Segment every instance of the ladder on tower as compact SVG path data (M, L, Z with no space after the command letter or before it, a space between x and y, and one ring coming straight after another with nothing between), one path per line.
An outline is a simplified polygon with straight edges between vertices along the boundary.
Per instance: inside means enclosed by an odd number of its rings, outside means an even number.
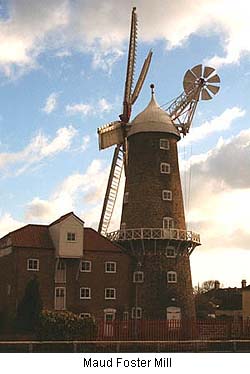
M105 236L111 219L116 200L118 191L119 184L122 172L123 164L123 153L122 144L116 146L112 162L107 188L103 205L101 217L98 229L99 233Z

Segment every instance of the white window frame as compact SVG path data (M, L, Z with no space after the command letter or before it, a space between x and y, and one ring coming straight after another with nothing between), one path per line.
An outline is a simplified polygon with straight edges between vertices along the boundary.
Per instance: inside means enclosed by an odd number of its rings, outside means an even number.
M91 318L91 313L82 312L84 313L81 313L80 312L79 317L84 319L85 318Z
M171 258L175 258L176 256L176 248L172 246L168 246L166 249L165 253L166 257ZM173 251L173 254L168 253L171 251Z
M168 271L167 274L167 282L170 283L177 283L177 272L173 271Z
M116 273L117 271L117 263L114 261L108 261L106 262L105 263L105 273ZM109 269L109 267L112 267L113 265L113 269Z
M91 288L87 287L80 287L80 299L91 299ZM87 297L86 295L82 295L82 290L84 294L86 292L88 293Z
M124 311L123 314L123 321L128 321L129 319L129 312L128 311Z
M167 230L170 229L174 229L174 219L171 217L163 217L163 229ZM167 225L166 223L167 221Z
M92 261L88 260L81 260L80 267L80 272L91 272L92 270ZM89 265L89 269L83 269L83 263L87 264Z
M35 258L28 258L27 261L27 270L30 271L39 271L40 268L39 259ZM36 266L34 265L37 264Z
M142 319L142 308L140 307L132 307L132 311L131 316L132 319Z
M168 190L162 190L162 200L172 201L172 191Z
M133 283L143 283L144 281L144 272L142 271L134 271L133 276Z
M66 277L67 273L66 262L62 259L61 258L57 260L55 274L55 283L66 283Z
M11 294L11 284L8 284L7 287L7 296L10 296Z
M105 288L105 300L115 300L116 298L116 289L114 288ZM109 295L108 297L108 294L109 292L113 294L114 295Z
M171 149L170 148L170 144L168 139L164 138L163 138L161 139L160 140L160 149L167 150Z
M165 162L161 162L160 167L160 172L163 174L170 174L170 164Z
M70 231L68 232L67 233L67 237L66 235L67 242L76 242L76 233L71 231Z
M122 223L121 224L121 230L125 230L126 228L126 223L124 222Z
M54 302L54 306L55 310L65 310L66 308L66 287L64 287L58 286L60 287L55 287ZM56 301L57 297L63 297L63 307L59 309L57 308L56 307ZM56 296L57 290L62 290L64 291L64 295L62 296Z
M124 204L128 203L129 199L129 192L125 192L124 195Z

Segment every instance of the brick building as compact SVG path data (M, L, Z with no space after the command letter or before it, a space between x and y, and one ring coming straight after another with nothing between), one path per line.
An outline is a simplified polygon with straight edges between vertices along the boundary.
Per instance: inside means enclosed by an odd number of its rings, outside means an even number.
M186 225L178 159L177 142L181 139L180 134L169 115L158 106L152 90L152 97L147 107L133 119L129 126L127 133L127 143L128 153L125 188L120 230L106 235L110 240L124 246L134 259L134 268L141 276L141 282L134 291L138 313L147 319L174 319L195 320L195 310L189 257L196 246L201 244L199 235L187 230Z
M131 275L131 259L120 246L112 243L92 229L84 227L84 222L71 212L63 216L49 225L36 225L30 224L12 232L0 239L0 312L15 313L18 305L24 294L25 288L29 280L36 276L39 281L40 291L44 309L69 310L79 314L90 314L97 318L110 320L115 319L127 318L131 310L130 299Z

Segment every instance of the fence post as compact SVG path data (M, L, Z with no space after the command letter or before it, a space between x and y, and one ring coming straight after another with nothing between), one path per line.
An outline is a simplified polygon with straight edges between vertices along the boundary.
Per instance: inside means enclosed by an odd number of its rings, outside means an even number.
M33 352L33 343L29 343L28 346L28 352L31 353Z

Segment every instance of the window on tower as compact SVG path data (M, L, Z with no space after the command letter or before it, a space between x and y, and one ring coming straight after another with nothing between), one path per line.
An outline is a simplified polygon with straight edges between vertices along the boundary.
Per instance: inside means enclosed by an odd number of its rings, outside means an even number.
M163 190L162 193L162 198L163 200L172 201L172 191L168 190Z
M167 282L170 283L177 283L177 273L174 271L168 271L167 274Z
M160 172L163 174L170 174L170 164L168 163L162 162L160 165Z
M160 149L167 150L169 150L170 146L169 148L169 140L164 138L165 139L160 139Z
M121 230L125 230L126 228L126 223L124 222L122 223L121 224Z
M129 192L125 192L124 197L124 204L128 203L129 196Z
M175 247L171 246L168 246L166 249L166 253L165 251L166 257L171 258L175 258L176 256L176 252Z
M164 217L163 220L163 229L173 229L174 227L174 219L171 217Z
M133 274L133 282L136 283L143 283L144 281L144 272L140 271L135 271Z

